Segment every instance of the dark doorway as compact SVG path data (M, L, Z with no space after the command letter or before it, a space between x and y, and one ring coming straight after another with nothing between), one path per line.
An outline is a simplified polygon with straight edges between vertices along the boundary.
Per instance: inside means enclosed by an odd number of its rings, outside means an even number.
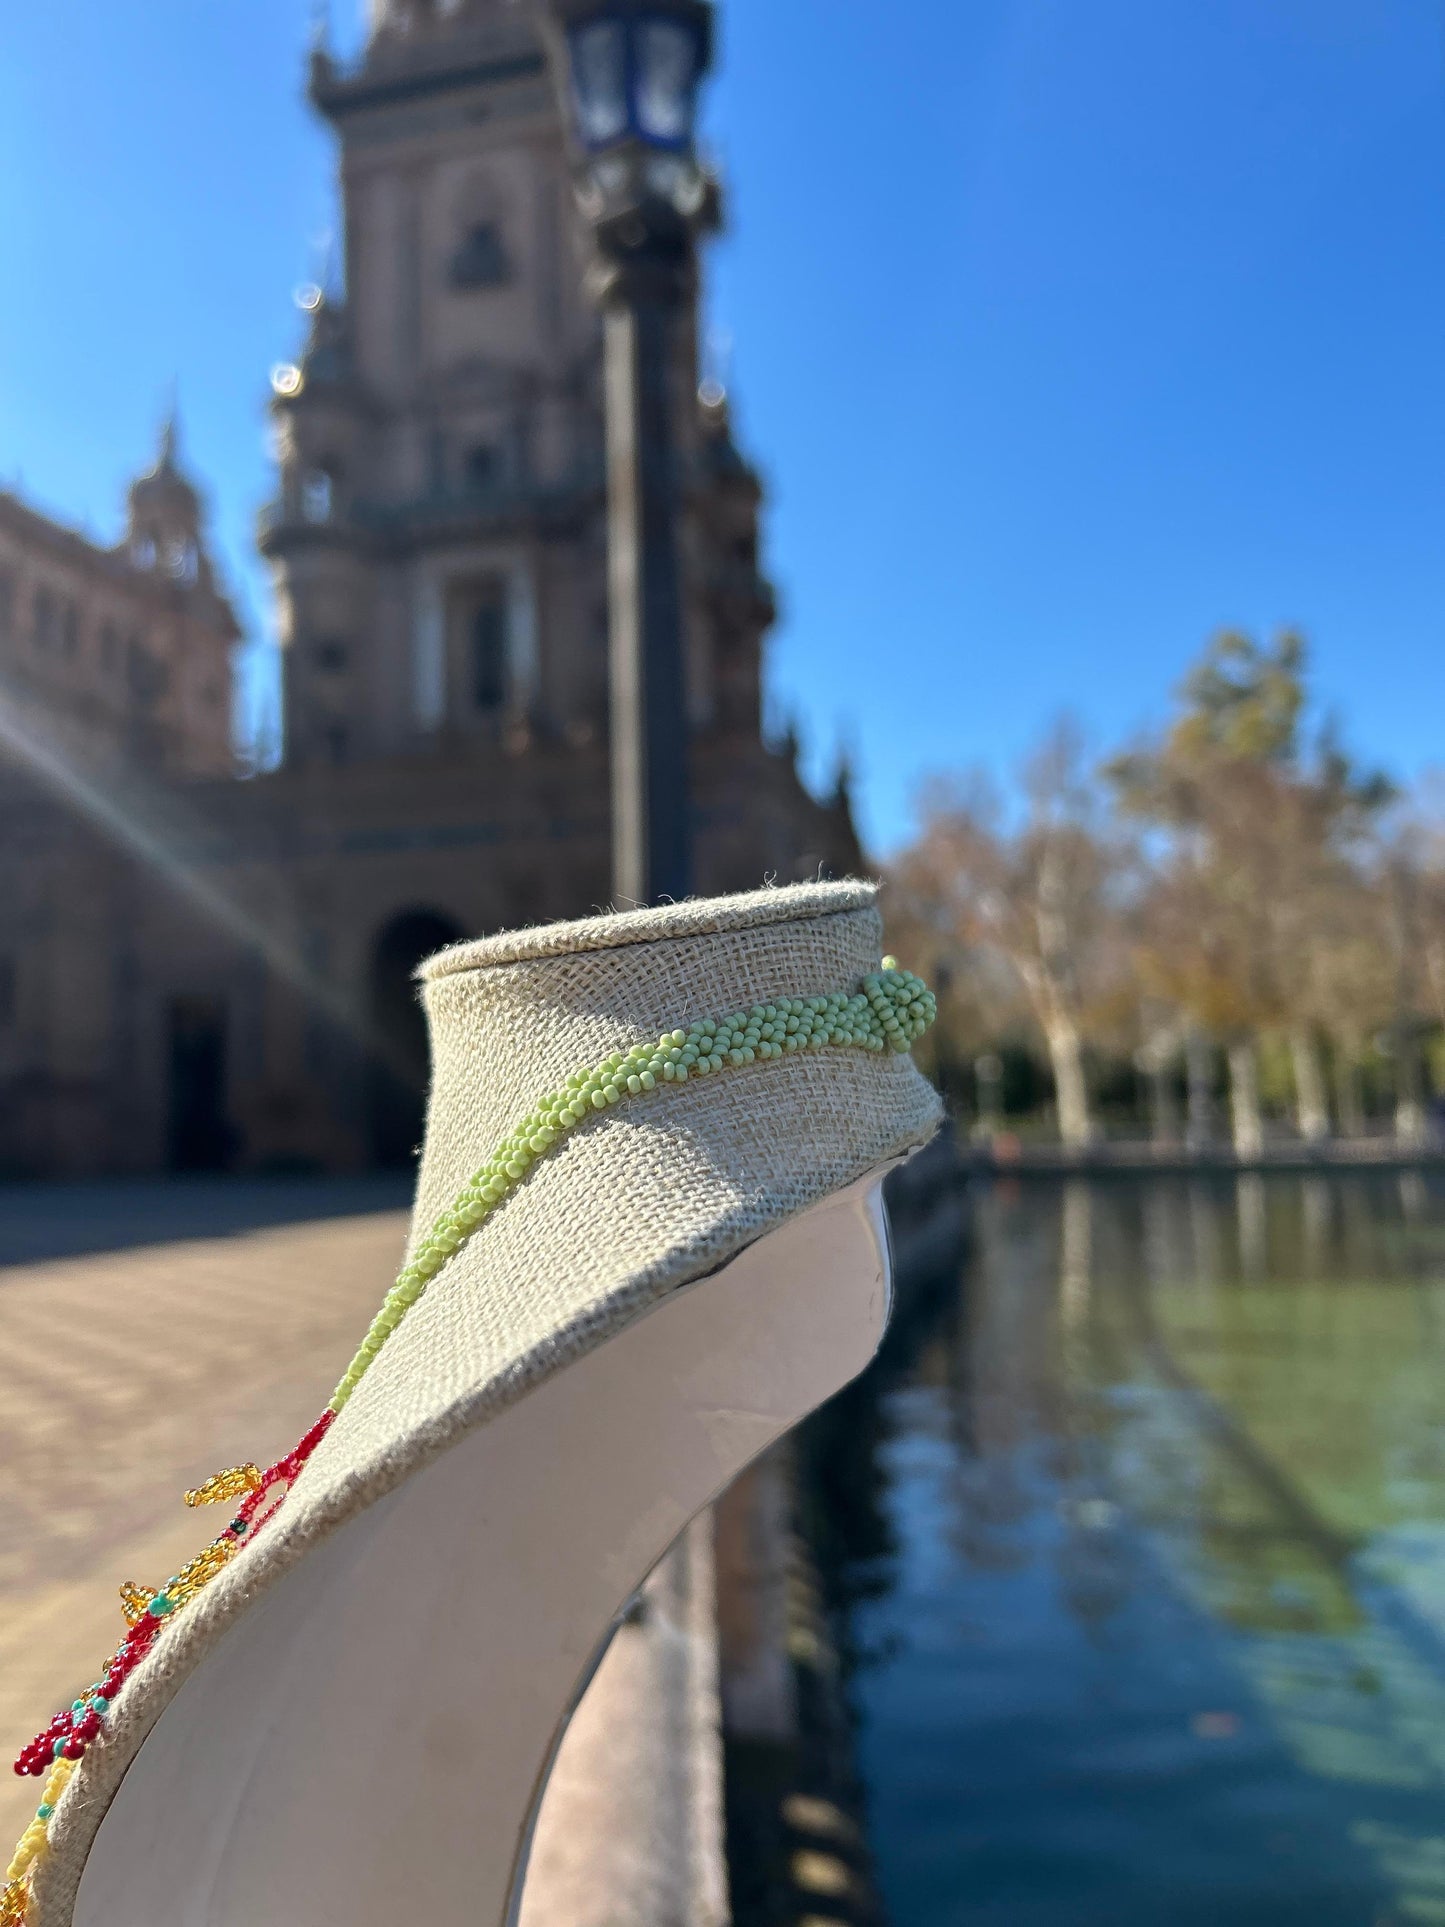
M460 940L465 934L452 920L432 910L414 910L396 916L380 931L372 957L371 1010L374 1041L369 1093L370 1133L373 1162L381 1168L411 1165L422 1140L429 1075L429 1057L426 1024L414 976L418 964L436 951Z
M229 1164L234 1148L234 1131L226 1116L226 1028L224 1000L216 996L177 995L170 1000L167 1012L167 1036L169 1093L167 1162L174 1171L216 1171Z

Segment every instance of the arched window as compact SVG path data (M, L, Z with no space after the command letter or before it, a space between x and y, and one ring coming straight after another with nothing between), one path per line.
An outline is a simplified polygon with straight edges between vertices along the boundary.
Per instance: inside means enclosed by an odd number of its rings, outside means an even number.
M498 227L493 221L472 223L452 258L450 272L451 283L456 289L469 290L498 286L509 280L509 264Z
M493 444L479 444L469 450L465 460L464 471L466 487L470 492L485 493L496 487L501 478L502 462L499 449Z
M36 647L47 650L55 641L57 623L58 605L55 595L48 587L42 586L35 591L34 602L33 633Z
M312 659L318 669L329 674L335 674L344 671L348 665L349 653L347 645L342 639L328 638L315 643Z
M504 707L507 693L507 615L504 586L500 583L489 587L478 600L470 622L472 700L479 710L494 711Z
M140 707L152 708L165 692L169 683L169 672L166 664L149 652L140 636L132 635L127 642L127 678L132 695Z
M330 521L333 515L335 490L333 476L328 468L316 467L305 472L301 484L301 508L303 517L307 522L321 524Z

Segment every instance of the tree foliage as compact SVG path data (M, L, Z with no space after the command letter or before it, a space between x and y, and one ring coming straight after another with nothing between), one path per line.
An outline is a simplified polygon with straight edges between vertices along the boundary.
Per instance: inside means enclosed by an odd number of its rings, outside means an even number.
M1210 1050L1229 1065L1236 1144L1257 1147L1261 1133L1255 1053L1261 1039L1281 1039L1293 1068L1298 1126L1308 1138L1361 1126L1359 1071L1372 1052L1393 1060L1402 1131L1418 1134L1426 1122L1425 1043L1445 1018L1445 837L1380 774L1357 766L1328 724L1309 730L1308 652L1302 636L1287 630L1267 645L1232 630L1214 639L1180 685L1175 713L1166 725L1092 768L1072 727L1056 726L1005 800L978 775L930 783L923 792L920 834L892 870L894 919L928 945L956 988L945 1002L942 1047L957 1056L1026 1027L1041 1042L1053 1072L1061 1137L1077 1145L1093 1132L1088 1063L1127 1054L1154 1083L1161 1118L1171 1064ZM1208 1079L1190 1076L1190 1090L1204 1103Z

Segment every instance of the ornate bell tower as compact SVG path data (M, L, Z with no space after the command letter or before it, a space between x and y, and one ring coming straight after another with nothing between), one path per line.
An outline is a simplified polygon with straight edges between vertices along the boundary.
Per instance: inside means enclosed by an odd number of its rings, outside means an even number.
M514 755L534 741L603 745L607 731L607 600L600 320L582 285L587 258L541 40L526 8L494 0L384 0L360 63L343 70L322 50L312 55L310 97L340 136L346 295L305 291L310 330L300 356L272 374L281 488L262 520L261 545L275 572L286 661L286 762L342 764L395 754L485 757L498 742ZM759 735L761 646L774 606L757 564L758 482L734 446L722 396L697 398L696 324L688 325L676 374L684 499L685 672L693 733Z
M212 585L211 563L203 539L201 502L196 490L183 473L177 459L178 430L173 413L164 421L155 465L130 485L127 501L128 510L125 543L131 562L138 568L157 572L173 582L209 589Z
M522 11L489 0L441 8L413 3L380 10L361 65L342 73L323 52L313 56L310 96L340 135L347 289L343 300L309 290L310 332L301 356L273 375L282 487L261 534L278 579L286 649L287 761L348 762L387 754L468 750L542 729L584 736L599 725L606 677L597 559L602 501L596 316L584 300L560 135L539 43Z

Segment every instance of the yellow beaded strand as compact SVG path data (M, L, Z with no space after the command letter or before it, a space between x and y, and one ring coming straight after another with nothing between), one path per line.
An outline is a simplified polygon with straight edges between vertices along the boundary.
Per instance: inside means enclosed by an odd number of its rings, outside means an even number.
M24 1920L29 1871L46 1850L49 1818L76 1764L70 1760L62 1758L56 1760L45 1779L42 1799L36 1815L23 1833L6 1871L6 1884L0 1892L0 1927L20 1927Z
M263 1479L261 1469L252 1462L225 1470L204 1481L202 1486L184 1493L184 1504L192 1508L246 1497L261 1486Z

